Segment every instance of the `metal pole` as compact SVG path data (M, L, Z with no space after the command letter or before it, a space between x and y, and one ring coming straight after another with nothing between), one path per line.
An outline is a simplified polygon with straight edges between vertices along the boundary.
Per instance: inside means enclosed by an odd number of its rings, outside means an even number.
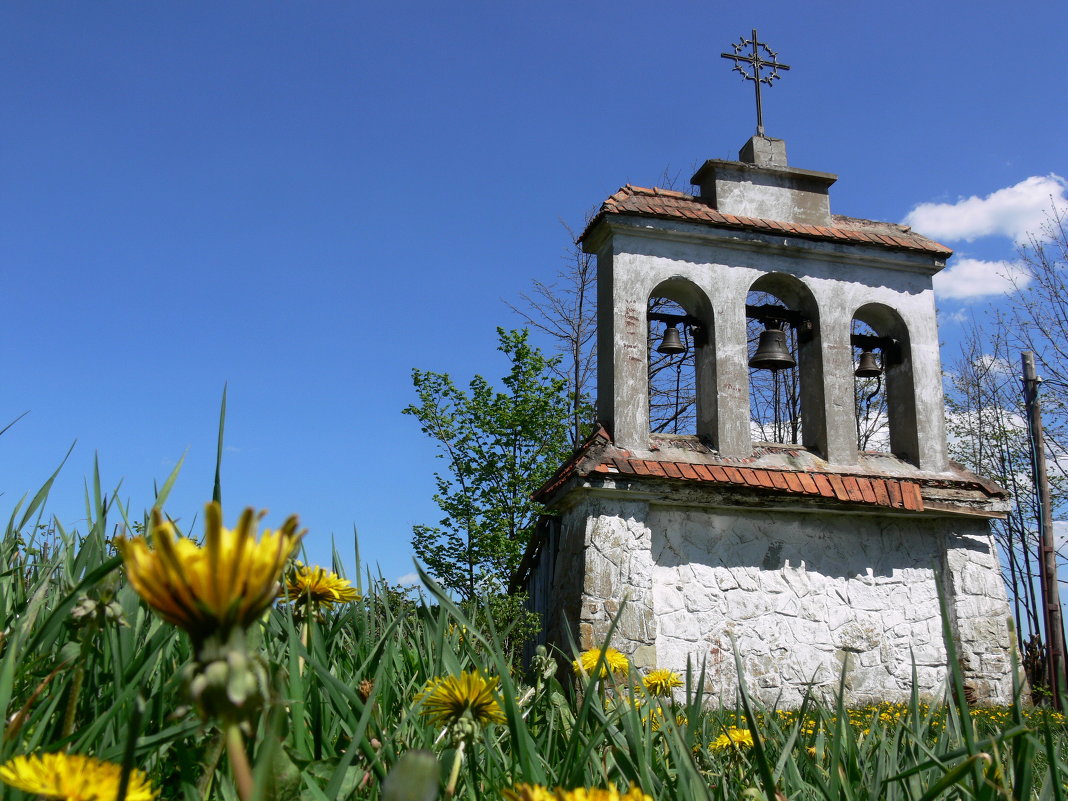
M1041 381L1037 376L1032 351L1021 352L1025 403L1027 407L1034 483L1039 505L1039 554L1043 608L1047 639L1048 671L1052 703L1055 709L1061 710L1063 700L1061 696L1062 685L1065 679L1065 648L1053 533L1053 524L1040 403L1038 392Z
M760 69L762 65L760 57L757 30L753 28L752 35L752 61L754 72L754 78L757 112L757 135L763 137L764 135L764 128L762 116L761 89L760 91L761 80Z

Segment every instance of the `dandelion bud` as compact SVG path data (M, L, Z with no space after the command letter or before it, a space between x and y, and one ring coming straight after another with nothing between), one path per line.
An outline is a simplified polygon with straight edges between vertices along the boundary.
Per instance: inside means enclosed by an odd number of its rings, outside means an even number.
M558 667L556 660L549 656L545 645L539 645L536 650L535 654L531 661L531 666L540 681L545 681L550 679L557 673Z
M374 683L373 680L363 679L358 683L357 692L362 701L366 703L372 692L374 687Z

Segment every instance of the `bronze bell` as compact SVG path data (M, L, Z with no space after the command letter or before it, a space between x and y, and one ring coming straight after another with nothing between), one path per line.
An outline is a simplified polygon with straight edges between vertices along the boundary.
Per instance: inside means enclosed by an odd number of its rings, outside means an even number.
M777 328L769 327L760 334L757 350L748 363L749 368L764 369L775 371L795 367L797 363L787 348L785 331Z
M872 351L865 349L861 354L858 365L854 373L857 378L868 378L877 377L882 373L882 369L879 365Z
M677 355L685 352L686 348L681 341L679 333L675 325L672 324L665 328L661 344L657 348L657 352L667 355Z

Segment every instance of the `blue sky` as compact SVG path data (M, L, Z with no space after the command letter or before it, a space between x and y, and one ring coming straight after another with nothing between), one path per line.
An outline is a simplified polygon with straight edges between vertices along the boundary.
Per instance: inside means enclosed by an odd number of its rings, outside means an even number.
M364 558L391 580L411 571L410 526L433 521L433 447L400 410L412 400L410 368L499 375L494 326L519 324L507 307L534 279L551 280L568 248L562 220L575 227L621 184L657 185L668 175L685 191L691 171L707 158L733 158L755 127L752 92L718 55L755 26L792 69L764 96L767 134L786 139L792 165L839 174L831 210L872 219L911 220L971 261L941 289L948 317L997 299L994 261L1011 265L1021 228L1051 193L1063 203L1068 161L1063 52L1068 30L1063 4L768 2L756 5L685 2L399 3L173 2L63 3L35 0L0 7L0 261L3 265L0 426L29 411L0 441L0 507L39 487L76 440L49 507L67 525L79 524L83 480L98 452L104 482L139 512L183 453L187 460L167 511L189 521L211 492L218 407L224 382L230 389L222 491L230 520L244 504L270 508L269 522L300 513L313 557L328 559L331 535L348 554L356 528ZM962 291L990 281L992 295Z

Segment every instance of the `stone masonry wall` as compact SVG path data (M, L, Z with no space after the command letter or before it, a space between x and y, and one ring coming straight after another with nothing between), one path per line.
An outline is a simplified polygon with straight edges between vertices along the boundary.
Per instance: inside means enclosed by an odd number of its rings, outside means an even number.
M958 656L965 678L966 688L977 699L1009 699L1012 693L1012 661L1010 655L1018 646L1006 622L1008 606L1005 584L1001 576L999 560L987 525L979 521L962 520L956 523L954 530L944 533L945 565L944 579L951 620L955 630Z
M844 664L849 704L908 698L914 664L921 694L937 695L947 671L937 584L938 570L946 568L944 585L952 624L956 627L962 668L976 701L1005 703L1011 696L1007 603L992 543L984 522L863 515L798 513L778 510L697 509L589 496L564 516L573 558L560 560L556 569L562 607L581 581L576 637L580 649L601 645L623 604L611 645L630 655L637 668L666 667L683 672L689 657L696 669L706 663L706 690L714 700L732 704L736 691L735 652L739 653L751 693L765 703L798 704L808 686L829 696L836 691ZM581 547L584 569L576 576Z

